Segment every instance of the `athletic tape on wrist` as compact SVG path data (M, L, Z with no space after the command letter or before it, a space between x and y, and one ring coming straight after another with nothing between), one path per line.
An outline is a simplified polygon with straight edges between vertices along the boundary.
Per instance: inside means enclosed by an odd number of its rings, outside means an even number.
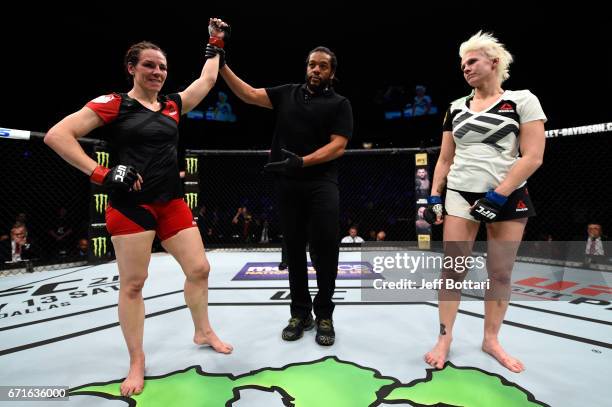
M90 176L90 178L91 182L98 185L102 185L106 176L110 171L111 170L103 166L98 165L94 170Z

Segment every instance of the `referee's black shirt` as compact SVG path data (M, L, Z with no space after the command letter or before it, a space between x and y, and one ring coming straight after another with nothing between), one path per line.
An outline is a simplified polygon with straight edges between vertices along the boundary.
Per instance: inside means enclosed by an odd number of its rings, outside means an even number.
M330 135L339 135L350 139L353 131L353 118L351 105L348 99L338 94L331 88L312 95L306 88L305 84L289 84L265 89L274 109L276 121L271 150L270 161L280 161L284 158L280 149L286 149L302 157L312 153L327 144L331 141ZM286 175L287 177L306 180L330 180L337 183L338 173L337 159L324 163L299 169Z

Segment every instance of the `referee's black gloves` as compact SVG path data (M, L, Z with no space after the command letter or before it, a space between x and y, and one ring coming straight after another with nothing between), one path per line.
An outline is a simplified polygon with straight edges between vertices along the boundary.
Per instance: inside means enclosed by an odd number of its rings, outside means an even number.
M303 166L303 159L295 154L287 150L281 149L286 159L279 161L267 163L264 167L264 172L284 172L304 167Z

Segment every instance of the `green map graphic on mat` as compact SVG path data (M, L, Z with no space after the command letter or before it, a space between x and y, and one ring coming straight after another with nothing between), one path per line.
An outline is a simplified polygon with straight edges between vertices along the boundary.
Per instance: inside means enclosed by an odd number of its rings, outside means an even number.
M442 370L427 369L426 378L415 380L408 384L402 384L396 378L383 376L376 370L338 359L333 355L315 361L290 364L280 368L265 368L238 376L227 374L214 374L203 372L199 366L193 366L183 370L156 377L146 377L144 391L129 398L120 396L120 380L104 383L90 384L71 389L70 395L89 395L125 401L132 406L163 407L170 405L180 407L224 407L240 399L240 390L251 389L280 393L284 406L305 407L362 407L375 406L385 403L404 403L422 405L435 405L441 402L445 405L473 407L478 406L514 407L519 406L546 406L543 402L536 401L532 394L501 376L471 367L457 367L448 361Z

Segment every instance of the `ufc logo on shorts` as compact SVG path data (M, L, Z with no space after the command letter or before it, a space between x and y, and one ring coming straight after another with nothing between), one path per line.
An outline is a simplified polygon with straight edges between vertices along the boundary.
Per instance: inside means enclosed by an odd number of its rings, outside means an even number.
M123 182L125 177L127 168L123 165L118 165L117 168L114 178L115 181Z
M486 210L486 209L482 207L479 207L475 209L475 213L476 212L487 218L492 220L493 219L496 217L495 213L491 212L490 210Z

